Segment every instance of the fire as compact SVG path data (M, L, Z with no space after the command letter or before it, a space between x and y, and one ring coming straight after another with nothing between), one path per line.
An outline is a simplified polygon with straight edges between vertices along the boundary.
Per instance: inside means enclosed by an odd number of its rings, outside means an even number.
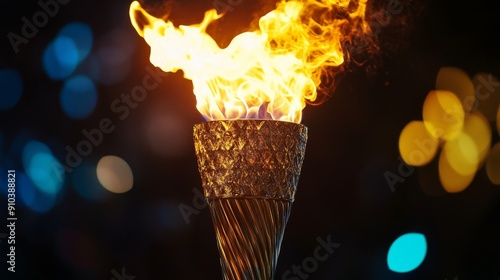
M349 0L297 0L279 2L276 8L259 19L258 29L242 33L234 37L226 48L220 48L216 42L206 31L207 26L224 15L218 15L215 9L207 11L203 20L200 24L188 26L184 25L176 26L170 21L157 18L149 15L136 0L130 5L130 17L133 26L151 47L150 62L166 72L175 72L182 69L185 78L192 80L198 110L208 120L255 118L276 120L300 123L303 109L307 103L315 103L321 89L329 87L321 81L334 81L331 67L341 67L348 54L344 51L342 43L350 40L350 35L354 33L370 33L370 27L365 20L366 0L354 3Z

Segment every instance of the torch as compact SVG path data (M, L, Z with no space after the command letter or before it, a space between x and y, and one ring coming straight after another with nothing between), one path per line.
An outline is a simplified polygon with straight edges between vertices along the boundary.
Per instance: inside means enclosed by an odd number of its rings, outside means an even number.
M194 139L199 168L205 195L208 201L216 233L224 279L274 279L274 274L281 243L294 198L305 151L307 132L306 126L293 123L268 120L223 120L203 123L194 126Z
M207 121L194 126L194 144L205 197L209 205L217 239L224 279L273 279L283 236L297 188L307 140L307 128L300 123L306 102L314 103L325 79L332 82L334 77L330 68L337 67L337 73L344 61L343 43L351 29L356 28L365 31L369 29L364 20L366 1L361 1L355 5L343 0L292 0L279 2L275 9L260 18L258 29L238 34L226 48L222 49L206 31L207 26L221 17L215 10L207 11L201 24L175 26L171 21L154 17L147 13L136 0L130 6L130 16L132 25L151 47L151 63L166 72L182 70L186 79L192 80L197 103L197 108ZM340 17L335 17L336 11L343 11Z

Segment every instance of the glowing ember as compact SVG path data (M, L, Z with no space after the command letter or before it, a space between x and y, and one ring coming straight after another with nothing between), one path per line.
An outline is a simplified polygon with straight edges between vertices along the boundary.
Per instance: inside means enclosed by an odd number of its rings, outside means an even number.
M204 20L198 25L175 27L172 22L156 18L148 14L136 1L131 4L130 15L133 26L151 47L151 63L166 72L183 70L185 78L192 80L198 109L207 120L254 118L279 120L300 123L305 103L317 101L318 91L329 86L322 84L322 80L334 81L333 73L327 68L341 66L347 54L343 51L342 43L352 41L349 37L370 32L370 27L365 20L366 0L353 3L348 0L297 0L278 3L276 9L260 18L258 30L238 34L225 49L221 49L210 35L205 32L209 24L221 17L214 9L206 12ZM342 16L335 15L341 11Z

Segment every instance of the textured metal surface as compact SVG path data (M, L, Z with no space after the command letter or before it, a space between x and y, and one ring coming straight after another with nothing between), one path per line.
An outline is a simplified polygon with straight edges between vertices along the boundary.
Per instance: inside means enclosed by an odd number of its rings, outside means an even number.
M296 191L306 146L307 136L307 128L299 124L267 120L222 120L194 125L194 140L199 170L205 195L209 204L216 233L224 280L261 279L269 280L273 279L282 239L289 216Z
M245 198L222 198L209 200L209 204L217 237L223 275L225 280L242 279L263 279L267 280L274 279L274 275L284 231L291 211L292 201L284 200Z
M237 197L256 197L289 199L293 201L297 186L304 156L307 138L307 128L300 124L269 120L222 120L202 123L194 126L194 140L199 169L206 198Z

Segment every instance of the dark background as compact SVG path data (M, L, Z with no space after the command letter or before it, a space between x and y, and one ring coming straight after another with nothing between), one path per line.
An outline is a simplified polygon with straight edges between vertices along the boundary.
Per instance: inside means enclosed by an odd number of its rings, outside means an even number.
M20 150L31 139L47 144L58 161L64 161L66 145L74 147L83 139L81 130L97 128L102 118L111 118L116 127L84 160L81 168L93 169L101 157L114 154L126 160L134 173L134 187L122 195L103 191L92 171L75 179L68 173L53 206L45 212L34 211L19 198L22 182L18 182L18 198L16 237L16 274L7 273L5 238L0 244L0 279L113 279L112 270L120 272L123 268L137 279L222 279L209 210L203 209L186 224L178 208L181 203L193 206L194 188L201 189L192 140L192 125L204 121L196 109L190 81L182 79L182 72L170 75L122 122L110 108L111 102L140 83L149 62L149 47L133 30L128 17L129 1L89 1L71 0L26 44L21 45L19 53L14 53L6 36L9 32L20 33L22 16L30 17L40 9L35 1L2 1L2 11L0 68L16 69L22 76L24 88L22 97L16 106L0 112L0 170L16 169L18 174L23 172ZM449 194L442 190L437 179L437 158L428 166L417 169L392 191L384 177L386 171L397 173L399 164L398 137L403 127L411 120L420 120L423 101L427 93L434 88L436 74L442 66L460 67L471 76L483 71L500 78L500 54L497 41L500 11L487 1L422 1L404 2L405 8L380 35L381 51L364 65L349 68L332 97L322 105L306 107L302 121L309 129L309 140L296 198L283 242L277 269L277 280L287 270L313 254L317 237L327 238L342 245L307 279L500 279L500 187L490 183L483 168L479 170L472 184L462 193ZM107 64L95 82L98 94L97 104L91 116L81 120L68 119L59 105L59 93L64 81L50 79L43 70L41 58L46 47L64 25L73 22L82 22L89 25L93 33L93 45L90 53L72 75L92 73L92 60L106 59L104 49L113 53L125 49L122 64ZM388 249L395 238L407 232L425 233L428 244L427 256L421 266L409 273L398 274L389 270L386 262ZM231 12L215 32L222 43L250 23L252 13L269 6L244 2ZM169 6L151 2L151 7L157 11L172 10L172 17L180 23L195 23L211 5L210 1L178 2ZM89 199L75 190L75 180L81 180L98 194ZM156 117L168 123L147 137L147 129ZM0 221L5 221L7 196L4 189L0 194ZM111 73L118 73L116 80L101 78ZM498 133L493 129L493 144L499 141ZM377 0L375 7L383 7L386 2ZM110 39L112 32L119 32L118 39ZM8 231L1 225L0 233Z

